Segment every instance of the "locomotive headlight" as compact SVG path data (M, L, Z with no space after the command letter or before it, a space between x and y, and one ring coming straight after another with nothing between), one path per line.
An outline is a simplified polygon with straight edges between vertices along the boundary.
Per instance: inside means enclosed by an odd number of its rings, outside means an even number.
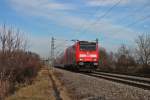
M93 58L93 61L97 61L97 59L95 58Z
M80 58L80 61L83 61L83 58Z

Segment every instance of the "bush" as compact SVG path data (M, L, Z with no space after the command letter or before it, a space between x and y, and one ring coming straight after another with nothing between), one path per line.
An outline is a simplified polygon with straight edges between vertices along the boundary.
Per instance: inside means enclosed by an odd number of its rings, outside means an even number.
M19 30L15 31L14 29L10 28L6 28L5 24L1 29L0 32L0 89L3 89L4 93L0 92L0 100L11 91L11 92L14 91L15 84L22 83L32 83L33 78L37 75L37 73L42 65L40 59L40 58L37 54L30 52L26 52L27 40L26 42L23 36L22 38L23 33L22 35ZM4 88L4 87L8 86L8 88Z
M5 80L9 81L9 82L11 86L8 88L12 91L14 91L14 88L15 84L22 83L32 83L33 78L37 75L38 72L42 65L41 64L40 59L38 55L30 52L17 51L9 54L8 52L4 54L0 53L0 73L3 73L3 77L1 77L1 81L5 82ZM0 87L4 87L2 86L0 86Z

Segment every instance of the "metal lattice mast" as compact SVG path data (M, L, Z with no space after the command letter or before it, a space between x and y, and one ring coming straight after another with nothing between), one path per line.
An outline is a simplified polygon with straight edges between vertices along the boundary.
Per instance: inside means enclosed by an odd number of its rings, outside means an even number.
M50 56L51 63L51 67L55 66L54 65L54 37L52 37L51 40L51 58Z

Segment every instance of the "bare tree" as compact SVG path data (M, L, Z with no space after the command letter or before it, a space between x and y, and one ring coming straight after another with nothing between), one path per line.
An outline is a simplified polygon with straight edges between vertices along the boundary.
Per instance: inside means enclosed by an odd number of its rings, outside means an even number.
M2 29L0 31L0 41L2 49L2 53L4 53L6 46L6 29L5 24Z
M116 53L117 63L116 62L117 67L116 65L117 71L127 72L126 73L130 72L129 69L133 67L135 67L136 63L135 64L135 60L132 54L131 49L124 44L122 44L118 50L117 55Z
M1 48L3 53L7 51L7 52L11 52L19 50L25 50L27 42L24 38L25 37L21 37L22 34L19 30L19 28L16 32L12 27L10 28L6 28L5 23L0 31L0 43L2 48Z
M126 45L124 44L123 44L118 48L117 57L117 61L119 65L119 66L123 66L127 64L127 59L129 55L129 51Z
M22 31L21 33L18 28L18 30L15 30L13 27L9 28L4 25L1 27L0 28L0 100L4 100L4 97L8 94L15 90L15 87L16 83L27 83L25 82L31 83L33 78L36 76L38 71L42 65L41 64L40 58L37 54L30 52L28 52L26 51L27 41L22 35Z
M100 61L99 62L101 66L106 66L108 57L108 55L105 49L106 48L102 48L102 46L99 50L99 55L100 53L99 58L100 56Z
M129 56L130 51L125 44L123 44L119 47L118 52L118 56L124 55L125 56Z
M145 66L148 66L150 63L150 35L146 34L148 35L142 35L138 36L138 38L136 39L137 49L136 47L136 52L138 56L139 62Z

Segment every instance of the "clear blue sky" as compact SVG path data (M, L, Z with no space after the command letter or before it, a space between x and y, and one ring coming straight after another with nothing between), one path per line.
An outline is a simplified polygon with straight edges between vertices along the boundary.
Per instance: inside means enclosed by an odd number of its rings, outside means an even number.
M29 49L42 55L43 56L48 56L49 54L50 40L51 36L55 37L57 41L56 45L62 45L58 47L60 48L65 47L73 42L66 42L62 40L66 40L76 39L83 40L94 40L98 38L101 46L106 48L108 51L115 50L122 43L126 44L130 46L134 45L134 41L137 36L144 33L150 34L150 0L121 0L121 2L118 0L0 0L0 25L5 23L8 25L12 25L20 29L24 32L26 32L26 36L28 37L29 41ZM114 5L118 3L115 7ZM111 6L113 8L110 10Z

